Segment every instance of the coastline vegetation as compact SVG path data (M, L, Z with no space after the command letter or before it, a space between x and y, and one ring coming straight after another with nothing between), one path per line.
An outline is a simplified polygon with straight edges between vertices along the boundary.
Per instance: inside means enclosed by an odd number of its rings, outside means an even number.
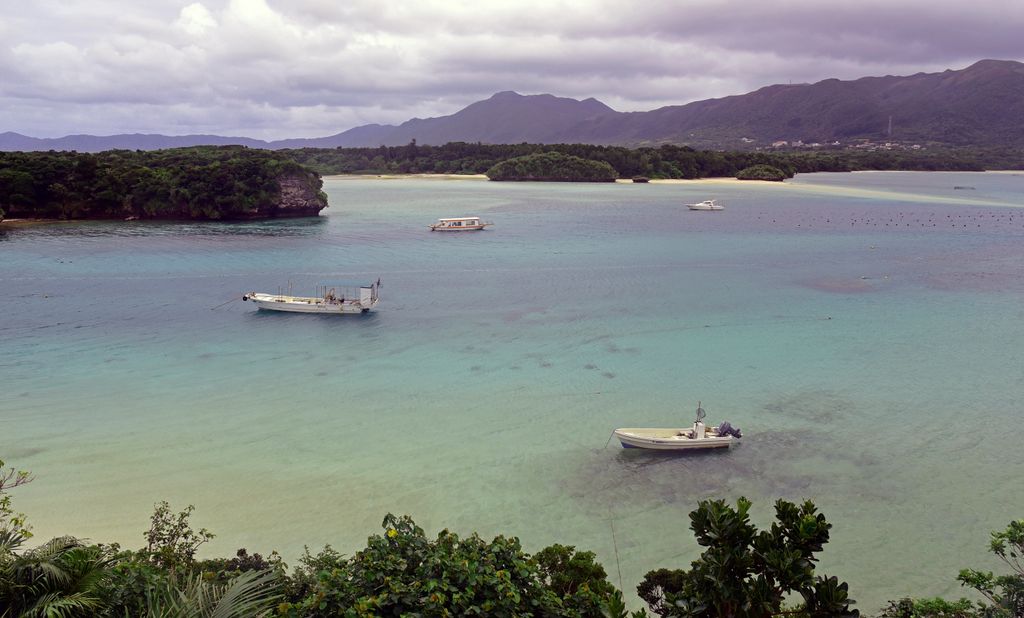
M770 165L763 164L759 164L740 170L735 177L740 180L756 180L782 182L788 177L786 173L778 168Z
M769 165L777 168L790 177L797 173L873 170L937 171L981 171L987 169L1024 169L1024 151L1012 149L943 149L875 151L823 148L780 151L722 151L698 150L685 146L664 145L657 147L635 148L581 144L489 144L456 142L438 146L417 145L415 140L404 146L383 146L376 148L295 149L282 151L297 161L322 174L412 174L416 173L483 174L501 162L519 157L544 153L556 153L609 164L620 178L645 177L653 179L693 179L709 177L735 177L740 171L755 165Z
M320 174L410 174L414 173L487 174L491 180L522 180L606 182L621 178L648 179L693 179L720 176L781 181L798 173L866 170L971 171L1024 168L1024 152L1011 149L857 151L853 150L711 151L671 145L635 149L582 144L535 144L491 145L458 142L437 146L420 146L414 141L400 147L271 150L252 149L240 146L209 146L147 151L113 150L94 154L71 152L0 152L0 218L63 219L176 219L231 220L315 215L328 205Z
M486 171L488 178L494 181L548 181L571 182L614 182L619 175L611 165L603 161L597 161L557 152L541 152L501 161Z
M109 151L95 154L71 152L0 152L0 208L9 218L75 219L242 219L315 214L328 204L320 176L289 157L276 152L238 147L195 147L153 151ZM294 188L295 213L282 208L282 182Z
M594 553L555 543L530 556L517 538L499 535L489 542L475 533L463 537L444 529L432 539L409 517L385 516L382 534L370 536L365 547L348 558L328 545L314 555L308 548L291 571L276 552L265 557L240 548L234 558L197 559L197 550L215 536L205 529L194 530L191 524L192 505L176 514L165 501L156 505L143 549L132 550L60 536L31 549L24 548L32 535L24 516L14 511L8 491L33 480L29 473L7 468L0 459L0 618L27 616L165 617L170 616L277 617L376 616L512 616L642 618L661 617L752 618L814 618L859 616L845 581L816 573L815 566L832 526L810 501L797 505L780 499L775 505L775 520L768 529L758 530L749 520L750 501L740 498L734 507L722 500L703 500L689 515L690 527L703 551L687 568L651 570L636 588L648 608L630 612ZM903 599L891 602L879 616L886 618L1016 618L1024 608L1024 520L992 535L990 550L1011 569L1008 575L964 569L958 578L961 584L980 593L986 600Z

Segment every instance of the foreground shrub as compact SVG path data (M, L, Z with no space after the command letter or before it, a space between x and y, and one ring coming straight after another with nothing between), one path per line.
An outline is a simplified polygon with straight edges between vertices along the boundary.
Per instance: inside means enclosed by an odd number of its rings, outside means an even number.
M990 604L979 604L985 616L1011 617L1016 618L1024 616L1024 520L1011 521L1005 530L991 533L990 551L1009 567L1011 573L1004 575L997 575L972 569L965 569L960 572L958 579L962 585L972 588L980 593L988 600Z
M80 541L71 537L58 537L34 549L18 554L13 553L18 544L11 546L11 552L0 556L0 616L89 616L99 614L104 606L102 591L110 575L110 568L114 559L99 547L85 545Z
M749 522L750 501L740 498L735 509L720 500L702 501L690 515L691 527L704 551L688 571L651 571L638 588L639 595L661 616L766 618L782 613L785 596L799 593L804 602L797 614L819 617L859 616L859 611L849 609L853 602L848 595L848 586L833 577L815 576L814 569L817 554L828 540L831 526L809 501L800 506L781 500L775 502L776 520L768 531L759 531Z
M383 519L384 534L370 537L366 548L347 560L321 572L315 589L305 599L281 605L281 613L288 616L392 616L407 615L430 616L596 616L601 599L595 589L605 592L613 590L589 552L576 553L572 547L549 548L538 563L524 553L517 539L500 536L488 543L474 533L464 539L444 529L433 541L407 516L399 517L389 514ZM555 592L555 588L566 594L566 602ZM329 564L336 556L326 556Z
M559 598L566 609L582 616L599 616L603 608L618 590L607 580L607 574L603 566L596 562L594 553L589 551L576 552L575 547L556 544L543 549L533 556L533 560L543 583Z
M1024 519L1010 522L1005 530L991 532L990 551L1009 567L1011 573L1003 575L971 569L961 570L957 578L963 586L971 588L981 594L987 601L974 604L965 598L951 603L940 598L924 599L903 599L891 602L881 615L882 618L1021 618L1024 614Z
M891 601L885 609L879 614L879 618L974 618L978 616L971 601L963 599L953 602L946 601L940 598L920 599L911 599L907 598L896 601Z

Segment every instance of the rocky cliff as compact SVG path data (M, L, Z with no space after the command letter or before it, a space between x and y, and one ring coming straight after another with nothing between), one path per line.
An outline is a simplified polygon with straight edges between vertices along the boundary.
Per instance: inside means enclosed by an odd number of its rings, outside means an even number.
M322 180L318 175L306 173L298 175L294 173L277 178L280 189L279 194L274 202L259 206L255 211L228 218L247 219L260 219L317 216L321 210L328 207L327 195L321 190Z

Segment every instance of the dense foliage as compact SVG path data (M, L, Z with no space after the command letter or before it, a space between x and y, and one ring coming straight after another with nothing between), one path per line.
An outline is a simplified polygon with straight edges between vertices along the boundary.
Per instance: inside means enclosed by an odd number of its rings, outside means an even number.
M1013 149L963 149L954 151L936 148L924 150L844 150L830 148L782 151L700 151L684 146L665 145L657 148L631 148L580 144L493 144L454 142L439 146L423 146L412 142L405 146L383 146L376 148L297 149L284 151L297 161L323 174L386 174L425 173L482 174L501 161L517 157L545 152L553 152L609 163L621 178L640 176L658 179L674 178L733 177L741 170L759 164L772 165L788 174L828 171L876 170L904 170L927 171L950 170L975 171L986 169L1024 169L1024 152Z
M741 170L737 173L736 178L742 180L758 180L780 182L793 175L788 175L783 171L776 167L764 164L759 164Z
M491 181L555 181L578 182L614 182L618 176L616 170L606 162L585 159L556 152L544 152L513 158L500 162L485 172Z
M247 149L243 147L196 147L155 151L111 151L95 154L68 152L0 152L0 208L10 217L75 219L84 218L240 219L277 216L282 191L281 180L287 178L301 184L321 209L326 206L326 197L320 190L322 182L318 175L288 157L272 151Z
M585 552L574 558L572 548L557 547L553 552L566 560L552 563L532 558L523 551L517 539L499 536L489 542L474 534L464 538L444 529L433 541L408 517L388 515L383 522L385 534L370 537L366 548L347 560L336 558L330 569L321 571L315 587L300 601L281 605L281 612L289 616L315 617L348 614L359 616L411 615L430 616L598 616L606 598L614 589L605 579L603 569L593 563L593 555Z
M489 542L474 533L464 538L445 529L432 539L408 517L385 516L382 534L369 537L366 547L348 558L327 546L314 556L307 550L291 573L274 552L267 559L241 548L233 559L196 560L195 550L214 535L191 527L192 505L175 514L166 502L156 504L144 548L128 551L114 545L91 545L70 537L58 537L29 550L22 547L31 535L23 517L13 512L8 490L33 480L28 474L5 468L0 460L0 618L25 616L192 617L449 616L538 616L554 618L646 618L645 609L630 613L593 553L555 544L529 556L514 537L497 536ZM720 500L703 500L689 516L690 526L704 550L688 569L663 569L649 572L636 590L658 616L722 618L797 618L856 617L846 584L814 572L817 555L828 541L831 526L809 501L800 506L781 500L775 504L776 521L766 530L757 530L749 521L750 502L741 498L735 508ZM1008 576L964 569L959 581L981 593L987 602L904 599L890 603L880 615L886 618L1019 618L1022 614L1024 520L992 534L990 550L1011 568ZM797 607L783 607L783 601L801 601Z
M688 571L659 570L648 573L638 591L660 616L727 618L769 618L783 612L783 603L789 594L799 594L804 602L802 610L805 615L826 617L859 616L859 611L849 609L853 602L848 595L848 586L834 578L814 574L814 564L828 539L831 526L809 501L800 506L781 500L775 502L776 520L769 530L759 531L749 520L750 501L741 498L734 509L721 500L704 500L690 515L691 527L704 550Z

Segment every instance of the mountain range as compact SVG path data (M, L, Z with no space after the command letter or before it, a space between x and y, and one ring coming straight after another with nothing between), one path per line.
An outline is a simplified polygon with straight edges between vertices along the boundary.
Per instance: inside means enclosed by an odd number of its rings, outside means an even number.
M644 112L618 112L593 98L579 100L546 94L526 95L503 91L445 117L409 120L399 125L365 125L323 138L265 141L248 138L207 135L174 136L134 134L105 136L75 135L50 139L33 138L10 132L0 134L0 150L73 150L88 152L116 149L148 150L181 146L239 144L260 149L398 146L415 141L424 146L457 141L491 143L581 143L630 146L685 144L703 148L749 148L769 145L778 141L813 143L849 142L859 140L935 143L953 146L1024 146L1024 62L983 59L967 68L906 76L867 77L847 81L828 79L812 84L771 85L746 94L659 108Z

